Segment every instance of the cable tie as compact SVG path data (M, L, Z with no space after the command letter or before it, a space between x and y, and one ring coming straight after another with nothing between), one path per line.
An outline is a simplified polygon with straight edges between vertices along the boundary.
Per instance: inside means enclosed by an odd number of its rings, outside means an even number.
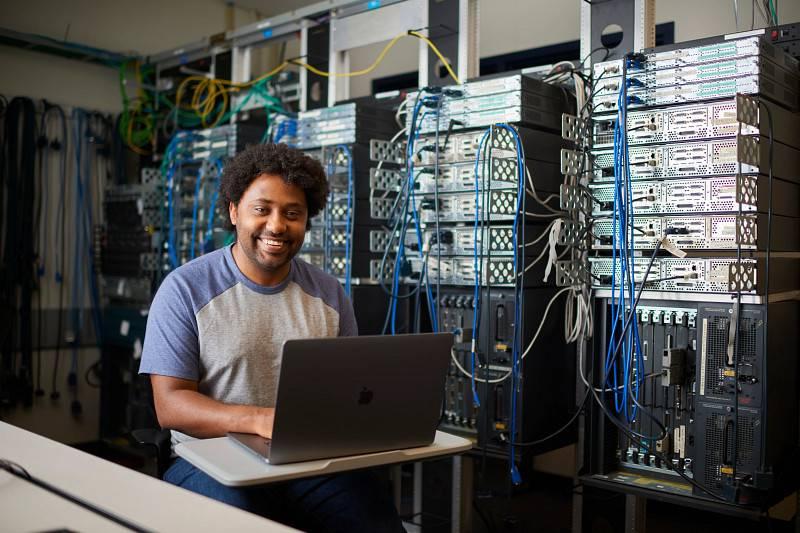
M673 242L669 240L665 236L660 239L662 249L667 251L674 256L682 259L686 257L687 253L676 246Z

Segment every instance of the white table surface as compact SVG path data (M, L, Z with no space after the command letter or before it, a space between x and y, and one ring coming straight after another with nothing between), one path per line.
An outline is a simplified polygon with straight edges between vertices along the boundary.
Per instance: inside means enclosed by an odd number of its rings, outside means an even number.
M32 475L66 492L149 530L158 531L218 531L222 530L287 532L293 529L185 490L154 478L90 455L0 421L0 458L12 461L23 467ZM122 527L71 502L0 469L0 532L42 531L61 528L84 532L129 531Z
M362 468L417 461L462 453L472 448L472 441L437 430L434 442L429 446L404 449L370 454L277 465L271 465L233 442L227 437L189 441L178 444L175 448L176 453L221 483L228 486L247 486L334 473Z

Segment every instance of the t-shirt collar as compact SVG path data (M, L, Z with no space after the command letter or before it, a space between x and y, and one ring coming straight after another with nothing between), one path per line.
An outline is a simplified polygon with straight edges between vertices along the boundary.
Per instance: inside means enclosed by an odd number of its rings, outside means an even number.
M232 254L232 248L235 243L225 247L225 257L226 261L233 272L237 279L250 289L261 294L275 294L283 291L293 278L295 270L294 265L294 257L290 262L290 269L288 274L279 284L272 286L265 286L254 282L247 277L240 269L236 263Z

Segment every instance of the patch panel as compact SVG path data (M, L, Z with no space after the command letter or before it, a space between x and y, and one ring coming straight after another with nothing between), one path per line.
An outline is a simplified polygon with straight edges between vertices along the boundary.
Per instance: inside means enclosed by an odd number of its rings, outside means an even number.
M630 172L631 178L636 180L687 176L734 175L741 170L741 173L759 173L759 167L742 161L740 169L739 144L752 137L742 136L735 139L726 139L703 142L633 147L629 149ZM601 151L594 153L594 182L613 181L613 151Z

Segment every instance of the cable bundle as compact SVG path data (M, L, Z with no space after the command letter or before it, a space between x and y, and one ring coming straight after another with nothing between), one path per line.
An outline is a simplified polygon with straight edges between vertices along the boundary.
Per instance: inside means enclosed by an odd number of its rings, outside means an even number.
M11 100L6 109L0 187L6 195L5 202L0 202L0 209L5 208L3 224L4 233L0 282L0 317L3 325L0 368L0 402L5 403L21 398L26 405L31 405L33 396L32 375L32 299L36 276L34 244L35 240L34 227L36 140L36 122L34 102L28 98L17 97ZM19 369L16 364L17 343L21 353Z
M631 423L636 417L636 405L629 408L628 387L633 387L633 396L637 401L644 373L644 363L635 312L634 298L636 293L634 242L634 208L629 165L627 135L627 85L625 81L625 66L624 66L618 102L618 113L614 131L614 168L615 188L613 210L613 250L611 292L611 304L612 310L610 331L605 368L606 382L609 387L609 377L614 393L615 411L623 415L624 419ZM616 359L612 359L614 348L620 335L623 337L622 346L622 385L618 388L618 381L620 373ZM629 314L634 317L628 330L620 330ZM619 265L619 280L617 276L617 265ZM631 384L631 376L635 380Z

